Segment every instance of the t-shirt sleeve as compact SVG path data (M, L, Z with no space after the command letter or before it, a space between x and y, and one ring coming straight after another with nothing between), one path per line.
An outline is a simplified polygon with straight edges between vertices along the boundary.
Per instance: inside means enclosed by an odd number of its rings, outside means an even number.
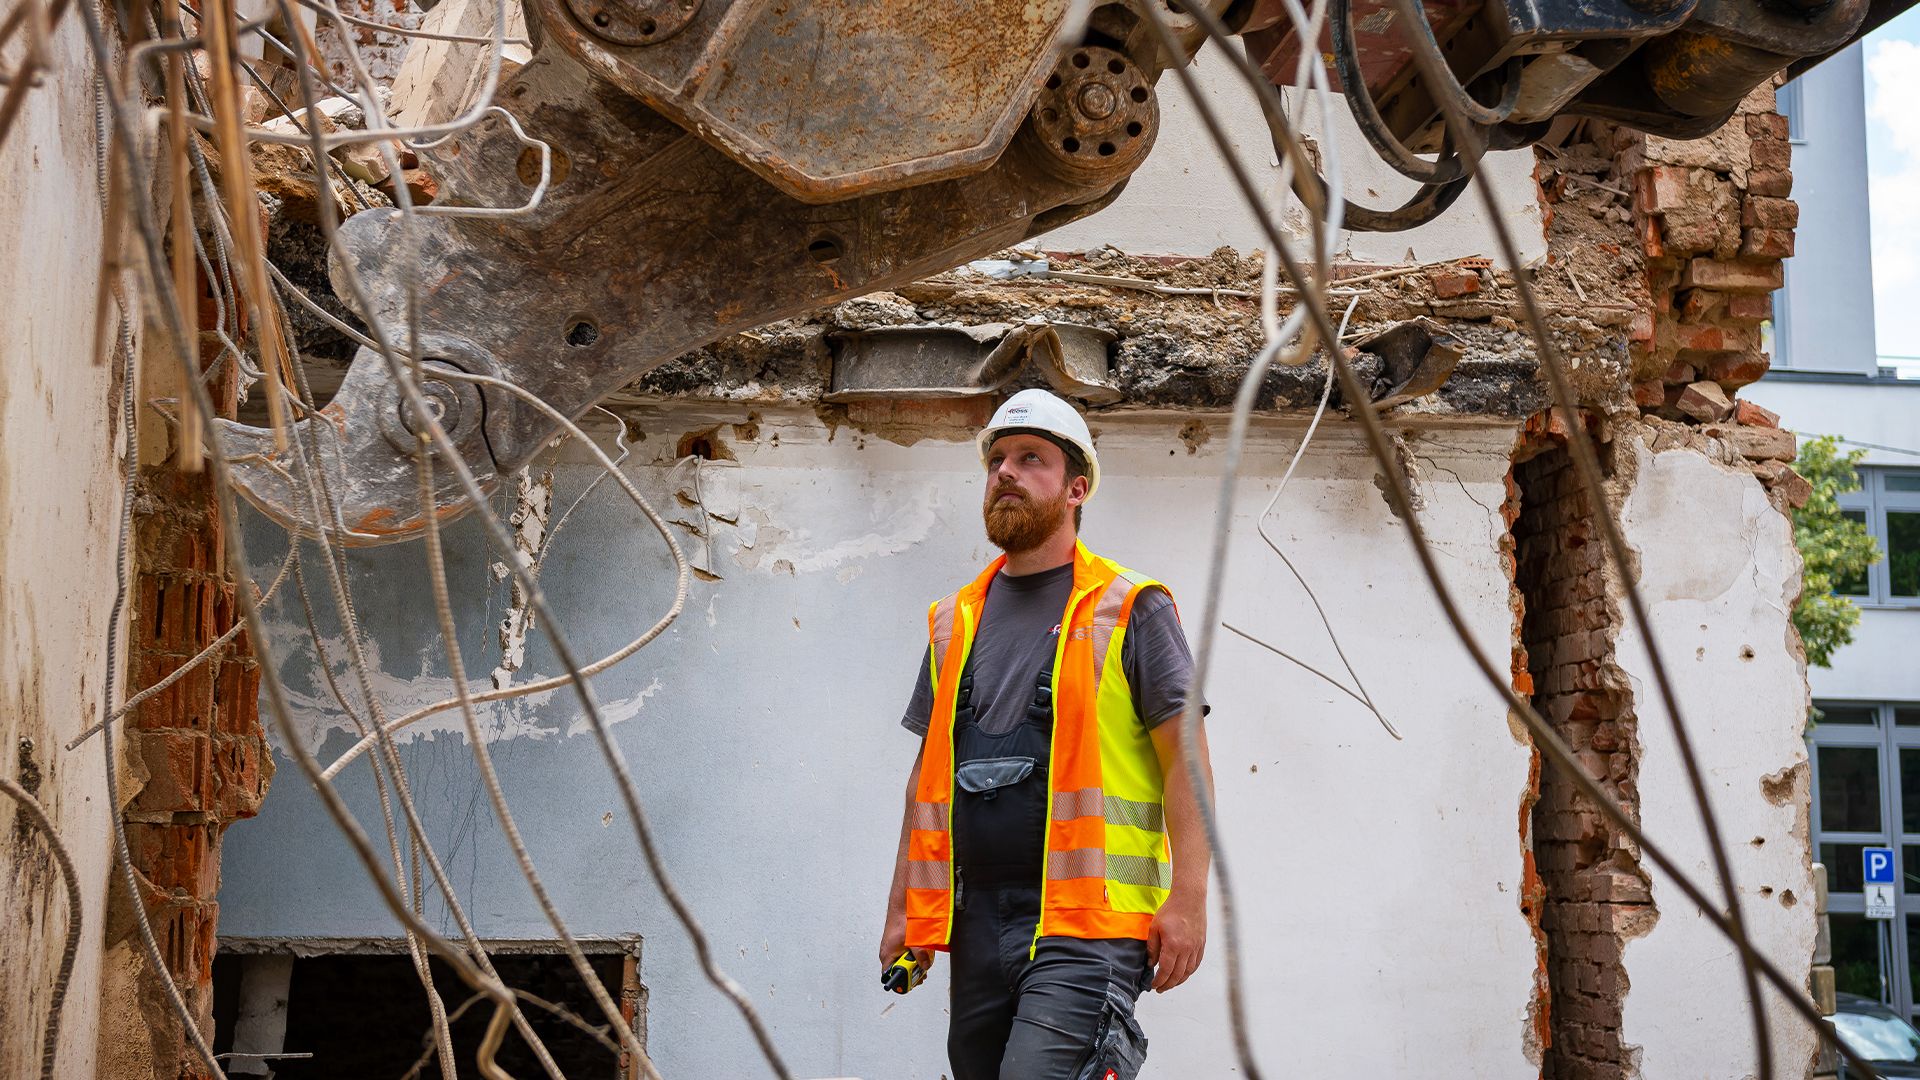
M1135 708L1149 730L1169 720L1178 718L1186 707L1193 677L1193 658L1171 597L1163 588L1149 588L1136 598L1122 646L1122 665L1132 691ZM1203 703L1203 715L1209 708Z
M930 649L923 649L917 678L914 683L910 700L901 722L903 726L917 735L924 736L929 729L933 697L930 679Z

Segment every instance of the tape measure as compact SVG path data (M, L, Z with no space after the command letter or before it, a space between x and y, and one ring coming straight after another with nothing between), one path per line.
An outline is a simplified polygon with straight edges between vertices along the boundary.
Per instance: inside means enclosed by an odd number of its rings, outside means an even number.
M902 954L893 964L882 972L881 983L884 990L898 994L905 994L925 981L926 973L916 960L912 952L908 951Z

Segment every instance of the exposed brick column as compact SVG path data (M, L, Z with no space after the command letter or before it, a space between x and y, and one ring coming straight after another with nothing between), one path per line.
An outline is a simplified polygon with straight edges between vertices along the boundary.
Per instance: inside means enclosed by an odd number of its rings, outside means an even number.
M257 813L272 770L257 712L259 673L243 631L226 648L135 709L124 723L130 798L122 813L145 907L167 968L197 1014L202 1030L210 1033L220 838L228 823ZM170 457L142 469L135 509L134 552L137 570L130 620L128 685L130 694L160 682L230 628L238 616L210 474L181 472ZM180 1031L153 975L140 960L131 978L146 1032ZM155 1039L150 1075L170 1080L207 1075L185 1038L175 1042ZM109 949L137 933L118 889L112 900L120 909L109 921ZM236 396L231 376L212 386L215 403L231 416ZM218 340L202 335L202 366L210 365L219 352ZM102 1019L123 1033L138 1021L122 1016ZM203 300L202 326L212 322L211 300Z
M1701 140L1676 141L1615 130L1615 171L1632 180L1634 226L1643 256L1653 309L1633 334L1634 400L1644 413L1682 422L1718 426L1739 451L1756 462L1792 461L1792 436L1779 432L1771 414L1734 398L1738 389L1763 377L1771 364L1761 339L1761 324L1772 317L1772 295L1783 283L1782 261L1793 254L1799 207L1789 198L1792 184L1787 119L1777 113L1771 85L1754 90L1723 130ZM1787 501L1797 505L1806 495L1785 465L1771 464L1755 470L1772 489L1785 485Z
M1630 685L1611 659L1617 615L1608 597L1606 563L1594 519L1596 508L1582 488L1562 442L1548 438L1546 449L1516 466L1515 480L1522 493L1522 509L1513 526L1517 563L1516 582L1525 599L1522 638L1533 688L1532 704L1569 743L1582 765L1630 813L1637 813L1638 748ZM1625 941L1650 929L1656 917L1637 851L1557 769L1542 774L1531 823L1534 855L1546 896L1541 925L1546 937L1551 1039L1541 1069L1545 1080L1623 1080L1636 1073L1620 1030L1627 979L1621 960Z

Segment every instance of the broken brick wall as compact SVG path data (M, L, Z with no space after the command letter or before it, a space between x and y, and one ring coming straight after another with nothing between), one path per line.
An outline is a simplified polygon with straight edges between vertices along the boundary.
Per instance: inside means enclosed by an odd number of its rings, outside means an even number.
M211 1031L212 983L222 833L231 822L257 814L273 769L258 718L259 675L243 630L234 640L165 689L139 704L123 723L125 767L133 782L122 789L122 817L144 907L168 970L206 1033ZM130 604L128 683L135 692L163 681L234 626L239 617L210 473L181 471L169 440L148 440L135 503L133 553L137 574ZM207 1075L147 962L117 874L112 887L107 933L109 994L118 993L139 1015L137 1026L117 1015L101 1025L102 1076L196 1078ZM237 396L229 364L211 388L216 404L230 416ZM171 357L148 357L148 395L171 375ZM211 333L202 335L202 367L211 368L220 352L219 340ZM211 298L203 297L202 326L214 324Z
M1613 132L1616 171L1632 181L1635 232L1645 263L1652 310L1634 333L1635 403L1666 418L1713 422L1733 413L1732 393L1764 376L1770 363L1762 338L1762 324L1772 317L1772 293L1783 285L1782 261L1793 254L1799 207L1789 198L1792 182L1786 118L1776 111L1772 87L1764 86L1751 93L1724 129L1702 140L1676 141L1620 130Z
M1763 86L1748 98L1726 128L1704 139L1678 142L1594 123L1581 143L1543 153L1541 177L1555 264L1573 279L1599 265L1612 274L1613 294L1638 306L1629 336L1631 402L1613 400L1572 366L1590 430L1601 436L1608 499L1617 515L1636 479L1613 471L1613 454L1688 450L1758 477L1780 515L1804 501L1809 488L1791 469L1796 441L1773 414L1734 395L1766 373L1769 362L1762 333L1797 224L1784 119L1775 111L1772 88ZM1536 417L1515 459L1522 508L1513 525L1517 587L1524 599L1520 636L1535 709L1564 737L1586 770L1638 822L1642 812L1643 748L1631 677L1615 650L1623 629L1621 568L1608 566L1595 515L1604 511L1578 482L1557 418ZM1621 1080L1641 1074L1641 1041L1626 1021L1628 942L1652 934L1658 919L1651 877L1638 852L1561 773L1547 767L1531 814L1531 842L1543 884L1550 1041L1541 1072L1547 1080ZM1635 440L1626 452L1605 440L1625 433Z
M1731 443L1782 506L1801 506L1811 490L1790 468L1796 449L1794 434L1780 428L1776 414L1735 397L1737 390L1764 377L1770 365L1761 325L1772 317L1772 293L1783 285L1782 261L1793 254L1799 207L1789 198L1792 182L1786 118L1777 112L1771 85L1754 90L1723 130L1705 139L1680 141L1615 131L1616 169L1632 178L1636 233L1644 256L1651 301L1650 322L1633 336L1634 400L1644 415L1701 426L1705 434Z
M1772 316L1772 293L1783 284L1782 261L1792 253L1799 211L1793 201L1786 119L1777 112L1771 85L1752 92L1724 128L1697 141L1664 139L1593 121L1568 145L1540 151L1538 177L1548 223L1551 256L1536 278L1548 286L1565 276L1595 310L1622 303L1632 310L1624 379L1615 379L1609 354L1562 347L1581 401L1615 421L1637 414L1703 427L1755 463L1756 474L1788 504L1803 500L1808 491L1785 464L1793 459L1793 440L1772 414L1734 396L1769 370L1763 326Z
M1609 597L1604 550L1593 518L1598 508L1580 483L1564 445L1552 444L1514 469L1522 507L1513 528L1516 551L1516 583L1525 599L1522 633L1535 709L1566 739L1584 768L1623 806L1636 806L1637 741L1631 689L1611 659L1618 610ZM1541 1074L1548 1080L1625 1080L1634 1068L1620 1025L1627 978L1621 962L1624 940L1650 927L1655 915L1636 851L1558 769L1543 769L1532 821L1534 856L1546 894L1541 926L1546 936L1551 1040Z

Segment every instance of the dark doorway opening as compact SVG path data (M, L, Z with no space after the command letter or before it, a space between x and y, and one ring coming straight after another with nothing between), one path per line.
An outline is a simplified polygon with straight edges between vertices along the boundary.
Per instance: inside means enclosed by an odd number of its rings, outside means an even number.
M434 1078L440 1076L428 1000L410 957L401 950L287 957L285 953L245 953L223 949L213 961L215 1054L242 1054L227 1062L233 1075L302 1080ZM615 1052L617 1036L564 953L496 951L491 956L502 980L521 994L521 1007L534 1031L569 1080L625 1080L640 1075L634 1062ZM475 1059L494 1010L489 1001L473 991L442 961L431 959L431 977L447 1011L456 1061L461 1075L479 1075ZM592 969L644 1044L644 991L638 983L637 958L624 944L583 943ZM494 1060L511 1075L536 1077L546 1074L522 1036L510 1027ZM284 999L284 1033L276 1046L259 1042L259 1015L277 1009Z

